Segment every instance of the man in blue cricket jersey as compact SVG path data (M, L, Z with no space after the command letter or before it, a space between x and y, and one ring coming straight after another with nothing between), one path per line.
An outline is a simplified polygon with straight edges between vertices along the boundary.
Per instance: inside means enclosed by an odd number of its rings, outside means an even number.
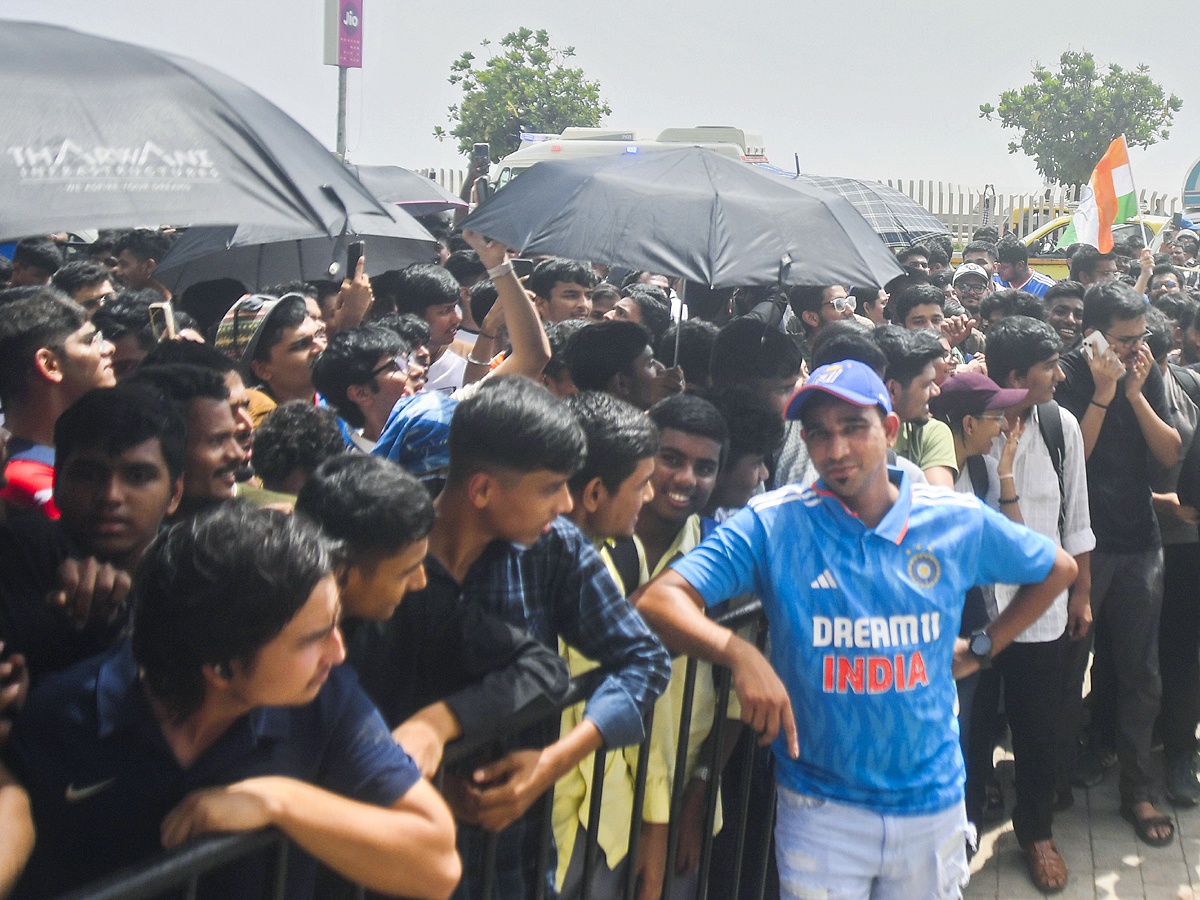
M883 383L870 368L852 360L821 366L788 404L786 416L800 420L811 458L822 478L810 489L793 485L758 497L636 597L638 609L671 647L731 668L745 720L775 745L779 791L776 838L781 890L787 898L958 898L967 879L962 762L954 713L955 679L984 666L1042 613L1077 574L1074 561L1047 539L989 510L971 495L911 483L901 471L887 466L887 447L899 427ZM747 642L705 618L702 608L751 591L763 599L770 628L771 662ZM964 596L971 586L997 582L1025 584L1009 607L969 639L957 639Z

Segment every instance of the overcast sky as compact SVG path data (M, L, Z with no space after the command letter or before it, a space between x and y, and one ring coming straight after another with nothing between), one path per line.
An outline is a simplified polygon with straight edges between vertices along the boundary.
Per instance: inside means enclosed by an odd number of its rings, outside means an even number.
M763 0L757 4L612 0L599 4L554 0L435 3L364 0L364 70L350 72L348 142L351 161L366 164L461 167L465 164L450 141L441 145L431 136L435 125L447 126L446 107L461 95L447 80L450 64L461 53L522 26L547 29L555 46L575 46L577 64L600 85L612 112L605 125L653 128L719 123L762 132L770 161L788 169L797 153L806 172L864 178L923 179L975 186L993 182L1001 193L1032 191L1042 183L1031 160L1005 149L1014 134L979 118L978 105L1029 81L1033 62L1054 65L1064 48L1092 50L1100 64L1150 65L1152 77L1184 100L1168 141L1130 154L1137 188L1179 194L1186 170L1200 155L1200 98L1192 55L1183 44L1178 2L1119 3L1108 0L992 3L876 0L820 4ZM335 136L336 68L322 66L322 0L5 0L0 15L52 22L190 56L240 79L271 99L332 148Z

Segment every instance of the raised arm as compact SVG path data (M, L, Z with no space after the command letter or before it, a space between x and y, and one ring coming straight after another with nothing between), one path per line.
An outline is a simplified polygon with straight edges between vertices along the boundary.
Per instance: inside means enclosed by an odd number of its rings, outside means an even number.
M505 245L470 231L464 231L463 236L479 255L481 261L488 269L497 290L497 305L500 309L513 351L496 370L497 374L518 374L537 379L552 355L548 339L533 302L522 286L511 266Z

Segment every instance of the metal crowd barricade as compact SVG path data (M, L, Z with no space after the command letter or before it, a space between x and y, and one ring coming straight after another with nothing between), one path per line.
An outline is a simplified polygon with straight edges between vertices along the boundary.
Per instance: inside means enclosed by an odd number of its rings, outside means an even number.
M262 853L275 853L274 874L268 900L285 900L289 841L275 828L250 833L204 837L140 865L117 872L82 888L60 896L55 900L146 900L182 890L184 900L195 900L202 877L246 857ZM587 699L607 674L598 668L575 678L562 702L532 706L505 723L503 733L475 735L447 746L443 762L447 765L466 760L491 747L498 747L503 739ZM696 900L707 900L716 811L720 796L722 742L732 677L728 669L714 669L717 696L709 758L703 761L712 773L707 787ZM668 898L675 876L674 856L677 852L691 716L697 673L696 659L689 659L687 666L671 797L667 857L662 896ZM738 774L735 816L725 816L725 828L734 827L736 852L732 876L735 894L719 900L762 900L767 874L768 854L762 853L752 892L746 897L740 889L745 857L750 791L754 752L746 753ZM639 849L653 717L651 711L646 714L646 732L638 754L624 888L625 900L636 897L637 869L635 863ZM478 859L463 859L464 872L482 872L482 900L493 900L495 889L497 836L488 835ZM713 617L732 630L755 624L760 647L765 637L761 603L756 601ZM539 872L547 871L552 837L551 818L552 790L535 805L539 816ZM600 852L597 827L587 828L582 877L582 900L590 900L591 886ZM606 750L595 752L588 822L597 824L602 813ZM545 878L539 879L537 900L544 900ZM364 891L357 887L356 898L363 898Z

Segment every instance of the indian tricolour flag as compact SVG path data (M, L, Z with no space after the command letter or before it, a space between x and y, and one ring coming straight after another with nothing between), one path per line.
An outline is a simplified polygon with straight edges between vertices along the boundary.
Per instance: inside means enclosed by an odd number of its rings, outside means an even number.
M1138 208L1124 135L1113 141L1093 172L1076 211L1058 243L1058 248L1063 249L1072 244L1081 243L1097 247L1103 253L1111 253L1113 246L1112 227L1138 214Z

